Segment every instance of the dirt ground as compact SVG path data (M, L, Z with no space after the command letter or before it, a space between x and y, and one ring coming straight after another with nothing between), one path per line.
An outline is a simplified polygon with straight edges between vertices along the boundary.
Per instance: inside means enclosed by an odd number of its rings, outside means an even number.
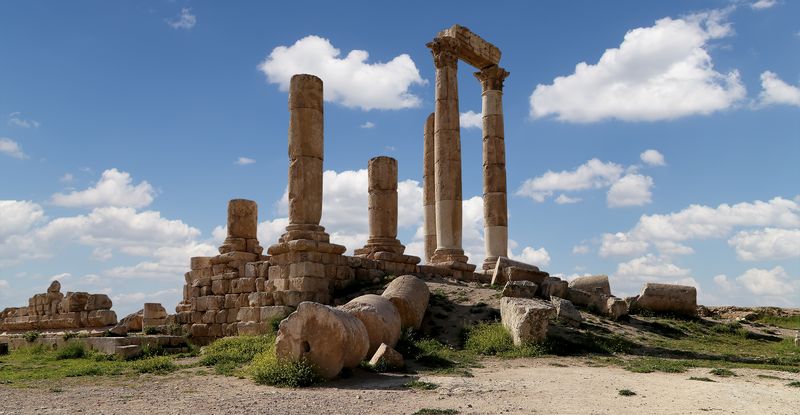
M410 414L423 408L455 409L462 414L679 414L702 413L747 414L797 414L800 407L800 389L785 384L800 379L800 374L736 368L737 377L720 378L709 374L707 368L692 369L684 373L632 373L616 367L598 367L588 358L547 357L537 359L485 360L482 368L472 370L474 377L462 377L382 375L357 370L351 378L334 381L318 388L284 389L256 385L250 380L208 374L209 370L187 369L166 376L144 375L136 377L104 378L68 378L60 381L35 384L30 388L18 388L0 385L0 415L21 414L255 414ZM412 390L402 385L416 379L439 384L436 390ZM636 391L636 396L619 396L621 388ZM713 378L716 382L689 380L691 376ZM781 379L758 377L760 373Z

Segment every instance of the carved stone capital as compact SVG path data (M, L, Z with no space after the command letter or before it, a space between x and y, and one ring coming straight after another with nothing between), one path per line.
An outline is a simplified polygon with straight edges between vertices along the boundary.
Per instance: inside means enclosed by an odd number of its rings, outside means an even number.
M492 90L497 90L502 91L504 79L511 74L497 65L492 65L486 68L485 68L478 72L475 72L474 75L481 83L483 91Z
M438 37L426 45L431 50L436 68L450 67L455 68L457 67L459 45L457 40L453 38L442 37Z

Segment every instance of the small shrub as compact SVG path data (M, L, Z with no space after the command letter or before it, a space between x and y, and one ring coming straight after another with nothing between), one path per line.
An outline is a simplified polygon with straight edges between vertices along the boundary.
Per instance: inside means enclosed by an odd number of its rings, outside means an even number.
M467 331L466 335L465 348L472 352L484 355L495 355L512 350L514 346L512 338L509 332L498 322L493 324L480 324L473 327Z
M618 391L618 394L622 396L633 396L637 393L629 389L622 389Z
M154 326L147 326L149 327L145 327L143 331L145 335L153 335L158 334L160 333L160 329L158 327Z
M24 332L23 337L27 342L32 343L38 339L40 337L41 333L37 331L29 331L25 333Z
M255 383L280 387L291 387L293 388L311 386L322 381L322 378L318 375L314 366L309 362L305 360L294 362L287 361L279 359L275 356L274 350L271 349L255 357L250 367L250 372Z
M800 387L800 381L793 381L789 383L785 386L794 387Z
M78 359L86 357L88 354L85 344L79 341L70 341L56 352L56 360L71 359Z
M434 383L416 380L408 382L403 386L411 389L426 390L432 390L437 389L439 385Z
M223 374L230 375L239 367L252 362L255 356L272 349L274 345L275 335L268 335L266 336L243 336L222 338L214 342L202 350L200 364L206 366L213 366L218 373Z
M158 356L140 360L134 363L134 368L137 373L150 373L163 375L173 372L178 368L171 358L166 356Z
M67 341L73 338L79 337L77 336L79 335L75 332L66 332L63 336L63 340Z
M693 376L688 379L690 380L700 381L707 382L715 382L715 381L707 377L695 377Z
M717 376L724 377L730 377L737 376L736 373L729 369L723 368L714 368L708 373L710 373Z
M66 372L66 377L96 376L100 375L104 372L101 367L94 365L87 366L81 366L71 369Z
M275 317L271 319L270 319L268 323L269 326L272 332L276 334L279 329L279 326L281 322L285 318L281 317Z

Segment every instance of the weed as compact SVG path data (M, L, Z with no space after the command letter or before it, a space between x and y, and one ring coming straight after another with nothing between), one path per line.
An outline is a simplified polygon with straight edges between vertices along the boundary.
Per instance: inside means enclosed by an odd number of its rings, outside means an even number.
M94 365L90 365L88 366L81 366L70 369L66 372L65 376L68 377L97 376L103 374L103 370L101 367Z
M622 396L635 396L636 394L637 393L629 389L622 389L618 391L618 394Z
M147 326L149 327L145 327L143 331L145 335L155 335L160 333L162 331L156 326Z
M800 381L794 381L787 383L786 387L787 386L792 387L800 387Z
M800 330L800 315L788 316L784 316L762 315L757 321L761 323L779 327L787 329L791 329Z
M50 392L55 393L62 393L63 391L64 390L59 387L55 387L55 386L49 389Z
M645 358L634 359L628 362L624 368L629 371L637 373L665 372L668 373L681 373L686 371L688 366L685 361L647 357Z
M770 375L758 374L757 377L766 379L781 380L790 380L788 379L776 376Z
M41 333L37 331L29 331L25 333L22 336L27 342L32 343L38 339L40 337Z
M78 337L78 334L75 332L65 332L63 336L63 340L66 341L70 340L70 339Z
M715 382L715 381L707 377L695 377L693 376L688 379L690 380L700 381L707 382Z
M78 359L86 357L88 354L85 344L79 341L71 341L66 343L62 348L58 349L55 356L57 360L70 359Z
M459 411L452 409L441 409L424 408L415 412L411 415L454 415L459 413Z
M178 369L178 366L174 363L170 357L164 356L157 356L135 361L134 368L137 373L150 373L162 375L171 373Z
M262 384L280 387L293 387L293 388L310 386L322 381L322 379L318 374L316 369L310 362L303 360L292 362L280 359L275 356L274 350L271 349L255 357L249 369L254 381L258 384Z
M709 373L717 376L724 377L730 377L737 376L736 373L729 369L723 368L713 368Z
M243 336L222 338L214 342L202 350L200 364L206 366L213 366L218 374L232 375L236 369L250 363L256 355L263 353L269 350L273 347L275 339L275 335L268 335L266 336Z
M439 385L434 383L416 380L404 384L404 386L411 389L426 390L433 390L439 387Z
M269 320L268 324L271 329L272 333L277 333L280 323L284 318L279 316L273 318Z
M509 351L514 348L512 337L502 324L495 323L489 324L479 324L467 330L466 334L465 349L478 354L487 355L496 355L500 353Z

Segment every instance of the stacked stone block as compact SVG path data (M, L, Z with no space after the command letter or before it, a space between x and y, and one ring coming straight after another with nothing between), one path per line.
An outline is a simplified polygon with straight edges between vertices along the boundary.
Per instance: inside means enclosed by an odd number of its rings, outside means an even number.
M67 292L65 296L60 292L61 286L58 281L53 281L46 293L36 294L30 298L27 307L7 308L0 312L0 330L7 331L16 331L62 329L99 328L115 325L118 321L115 312L111 310L112 302L106 294L90 294L86 292Z

